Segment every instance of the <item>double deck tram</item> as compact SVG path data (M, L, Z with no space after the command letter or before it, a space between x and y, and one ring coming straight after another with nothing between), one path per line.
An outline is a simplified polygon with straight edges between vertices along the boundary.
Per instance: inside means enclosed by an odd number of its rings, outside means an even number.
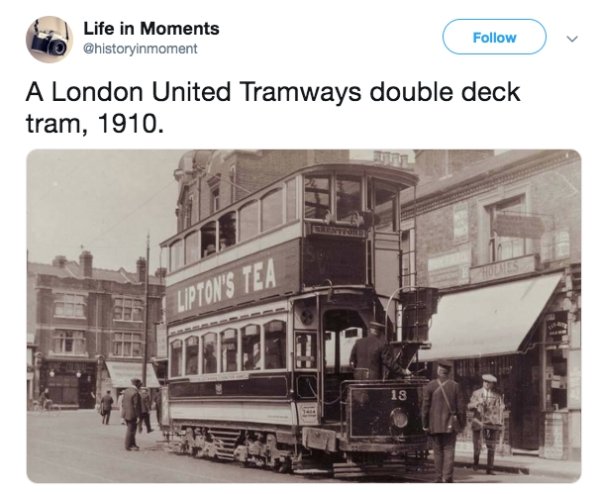
M428 343L428 322L435 308L436 290L402 285L403 266L411 256L403 256L400 223L401 193L410 195L418 180L415 175L400 168L370 164L343 163L309 166L278 180L162 242L170 252L171 268L167 277L166 304L168 357L168 384L164 398L163 426L168 428L178 451L197 456L295 472L316 468L331 471L338 476L397 474L419 469L428 453L420 416L420 391L424 381L407 370L420 348ZM394 367L383 380L364 380L350 366L349 358L354 341L365 335L371 320L384 324ZM414 255L414 234L411 249Z

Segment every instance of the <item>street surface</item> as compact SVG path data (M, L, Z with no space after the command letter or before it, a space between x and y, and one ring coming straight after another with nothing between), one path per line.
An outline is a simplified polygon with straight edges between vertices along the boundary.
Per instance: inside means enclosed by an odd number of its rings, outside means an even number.
M164 438L155 423L155 430L149 434L145 432L137 435L138 452L124 450L125 425L121 425L117 410L112 413L110 426L101 425L101 416L92 410L75 411L29 412L27 418L27 470L30 481L44 483L98 483L107 482L118 483L133 482L156 483L231 483L235 482L256 483L341 482L324 476L314 477L279 473L253 468L244 468L236 464L217 462L169 453L164 450ZM455 482L492 482L496 483L525 482L556 482L557 480L530 475L503 473L498 472L495 476L488 476L482 471L475 472L466 468L456 468ZM419 482L428 480L412 478L406 481Z

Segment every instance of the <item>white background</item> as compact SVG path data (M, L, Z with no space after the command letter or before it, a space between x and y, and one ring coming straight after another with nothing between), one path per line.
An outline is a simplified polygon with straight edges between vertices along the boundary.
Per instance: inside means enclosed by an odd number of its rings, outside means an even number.
M3 145L2 175L2 260L6 276L2 284L3 334L2 372L6 405L3 420L12 432L6 439L8 449L19 451L13 458L7 480L26 483L24 354L13 349L25 348L26 158L33 149L348 148L359 149L480 148L507 149L532 148L571 148L581 153L583 165L584 305L583 481L567 488L581 489L594 478L597 435L597 391L591 377L598 343L594 298L598 264L595 258L598 194L595 189L599 161L598 136L598 62L597 18L592 2L482 1L262 1L210 1L198 2L122 1L82 2L29 0L14 6L3 4L1 133ZM457 96L451 103L372 103L364 96L360 103L347 102L340 108L331 103L244 103L240 98L228 103L80 103L24 102L28 88L34 79L45 89L52 80L62 86L113 83L149 86L152 80L170 80L179 85L193 80L203 85L250 79L273 85L357 85L367 88L382 81L399 85L435 81L458 88L475 80L488 85L504 84L509 80L520 86L521 103L462 103ZM443 47L442 30L450 20L463 17L536 18L547 28L548 44L538 55L516 57L454 56ZM165 56L91 56L83 53L83 42L159 43L162 37L83 36L83 22L104 21L118 26L120 21L138 25L142 20L166 23L219 24L220 35L197 37L199 55ZM49 15L66 19L74 33L74 46L66 60L44 65L29 55L25 42L26 30L36 18ZM105 112L156 112L164 129L163 135L101 135L98 115ZM25 120L28 113L38 116L77 116L87 123L88 136L27 134ZM193 37L177 37L180 43L190 43ZM55 486L34 486L28 487L54 491ZM549 485L543 490L563 489L558 485ZM565 36L580 36L573 44ZM75 487L96 490L102 486Z

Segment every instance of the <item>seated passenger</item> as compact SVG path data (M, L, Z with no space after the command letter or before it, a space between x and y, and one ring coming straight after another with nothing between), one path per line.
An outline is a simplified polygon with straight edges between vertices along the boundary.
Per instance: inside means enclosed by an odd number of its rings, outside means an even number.
M205 250L205 256L209 256L215 253L216 251L215 245L213 244L209 244Z

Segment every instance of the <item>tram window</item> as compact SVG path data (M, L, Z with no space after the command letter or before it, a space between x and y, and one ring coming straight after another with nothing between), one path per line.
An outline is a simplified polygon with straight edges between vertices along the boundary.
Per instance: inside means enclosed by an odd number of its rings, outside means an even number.
M279 188L266 194L261 200L261 210L262 226L261 231L267 231L280 225L283 223L283 194L282 189Z
M238 347L237 334L237 329L230 328L225 330L221 333L221 372L230 372L237 371L237 351Z
M264 324L265 332L265 369L278 369L285 368L286 342L286 324L282 321L272 321Z
M215 333L208 333L202 336L203 360L203 373L208 374L217 373L217 362L215 354L215 350L217 342L217 337Z
M203 250L202 255L203 258L212 254L216 253L216 234L215 223L216 222L212 221L202 226L201 231L201 246Z
M184 261L186 265L195 262L199 259L199 245L198 241L199 237L197 230L185 237L184 241L185 245L185 259Z
M182 372L182 340L174 340L171 345L171 360L170 358L171 367L170 369L171 377L181 376Z
M185 369L186 367L185 375L198 374L198 362L199 340L197 336L192 336L187 338L185 342Z
M219 251L224 249L235 244L236 242L236 212L231 212L224 215L219 218Z
M352 221L357 212L361 211L362 207L361 198L361 181L359 177L338 176L336 182L336 208L338 221L344 222L348 222Z
M170 270L173 271L178 269L183 266L183 251L182 253L183 245L183 241L179 240L170 245L169 249L170 255Z
M252 324L242 328L241 338L242 342L242 360L243 370L257 370L261 368L261 355L260 348L261 350L260 325Z
M239 212L239 231L240 241L242 241L257 235L259 230L258 215L258 201L254 201L249 203L248 203L241 208Z
M305 179L305 218L310 219L325 219L331 211L330 182L330 177L308 176Z
M296 179L293 179L286 182L286 222L294 221L297 217L296 192Z
M317 353L317 337L316 333L296 333L295 340L295 365L297 369L315 369L317 366L317 361L316 357Z
M375 198L374 211L375 215L374 222L376 230L381 231L398 231L397 216L397 191L392 189L376 185L375 192Z

